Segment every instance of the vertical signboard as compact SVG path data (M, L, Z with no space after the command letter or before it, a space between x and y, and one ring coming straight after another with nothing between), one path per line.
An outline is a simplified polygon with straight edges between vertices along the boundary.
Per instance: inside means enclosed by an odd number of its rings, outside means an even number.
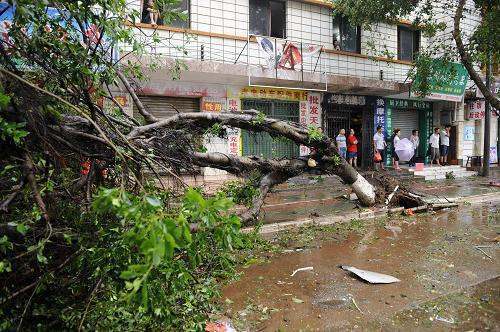
M321 111L320 100L321 96L320 93L310 92L306 101L300 101L299 106L299 121L301 125L307 128L312 126L317 128L321 128ZM310 149L306 146L300 145L300 156L305 156L310 154Z

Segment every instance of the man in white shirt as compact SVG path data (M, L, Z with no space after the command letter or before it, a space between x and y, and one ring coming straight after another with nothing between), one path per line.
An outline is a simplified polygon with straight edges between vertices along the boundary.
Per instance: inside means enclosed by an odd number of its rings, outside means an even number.
M431 152L431 168L435 159L437 163L437 165L441 166L440 161L440 155L439 146L440 148L439 142L440 136L439 129L440 128L436 127L433 134L429 137L429 141Z
M449 147L449 139L451 127L450 125L446 125L443 131L441 132L440 137L440 154L441 164L443 165L447 164L448 155Z
M410 142L412 143L414 150L414 154L409 163L410 168L411 167L415 166L417 158L419 143L419 133L417 129L413 129L415 130L412 130L412 134L410 137Z
M382 127L378 126L376 132L373 137L373 145L375 153L379 153L381 157L381 160L379 161L374 160L375 164L375 168L378 169L378 165L380 165L381 169L385 169L384 165L385 157L385 149L387 144L386 144L385 140L384 135L382 132Z

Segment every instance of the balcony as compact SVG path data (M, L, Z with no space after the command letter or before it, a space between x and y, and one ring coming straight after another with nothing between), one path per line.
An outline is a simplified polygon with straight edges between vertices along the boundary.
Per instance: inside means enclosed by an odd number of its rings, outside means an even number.
M184 60L188 67L186 75L190 72L208 73L211 78L228 84L233 83L264 86L278 86L302 89L323 90L348 93L391 94L405 91L404 83L411 64L407 62L330 49L321 45L261 36L238 36L162 26L153 26L146 24L136 24L143 32L136 34L147 41L147 32L156 30L162 41L160 45L150 48L149 53L170 63L175 59ZM267 53L258 42L264 39L272 47ZM285 62L284 53L291 56L294 63ZM300 54L301 62L297 60L296 53ZM193 73L192 78L201 77Z

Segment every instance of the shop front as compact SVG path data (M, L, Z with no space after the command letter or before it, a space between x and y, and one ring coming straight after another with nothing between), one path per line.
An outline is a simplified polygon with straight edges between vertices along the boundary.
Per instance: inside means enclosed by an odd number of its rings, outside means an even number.
M229 111L248 110L256 110L263 113L267 117L292 122L299 123L305 127L313 126L318 127L321 125L321 106L320 104L321 94L317 92L298 90L274 88L254 87L244 87L235 92L232 96L228 96ZM244 130L241 131L242 154L259 156L269 158L291 158L309 154L308 147L298 146L289 140L281 138L272 138L268 133L255 133Z
M464 108L463 139L463 143L461 149L462 164L465 166L469 159L469 163L467 166L480 166L483 155L485 123L485 100L481 98L469 99L471 98L465 100ZM491 112L490 125L490 164L494 164L498 163L498 159L499 119L498 113L494 108Z
M345 129L347 135L350 129L354 129L358 142L358 165L365 168L372 165L372 149L371 144L373 133L374 103L376 98L372 97L354 95L334 94L329 93L324 96L322 106L323 104L324 114L323 128L325 132L329 137L334 138L338 135L341 129Z
M426 155L428 138L432 134L433 126L433 112L432 103L428 101L416 100L398 99L388 98L384 100L380 98L377 101L376 112L375 125L382 125L388 141L394 129L399 128L401 131L400 137L409 139L413 130L419 130L420 143L416 158L417 162L428 162ZM390 156L393 148L391 144L388 144L387 155ZM392 164L391 158L387 158L386 163L388 165ZM383 121L379 118L382 114Z

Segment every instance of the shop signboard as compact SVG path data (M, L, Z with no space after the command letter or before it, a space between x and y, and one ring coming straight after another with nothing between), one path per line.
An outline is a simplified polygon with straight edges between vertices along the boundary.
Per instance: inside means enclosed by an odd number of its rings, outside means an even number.
M362 106L366 105L366 97L364 96L351 95L335 94L330 94L327 100L328 104L350 105L357 106Z
M432 69L433 73L432 76L428 78L430 87L429 88L429 94L425 96L426 98L458 102L462 101L465 90L468 80L468 73L465 67L459 63L445 63L441 60L435 59L432 64ZM418 82L419 78L418 75L415 79L414 83Z
M387 99L388 107L390 108L394 108L406 110L408 109L423 110L428 110L432 109L432 105L431 102L422 100L397 99Z
M307 101L300 101L299 108L299 121L302 126L307 127L311 127L321 128L321 111L320 100L321 96L319 93L311 92L310 91ZM300 156L310 155L310 150L307 146L301 145L300 148Z
M466 104L467 106L467 118L470 120L482 119L484 118L485 108L485 104L483 100L475 100L477 101L473 101Z
M202 110L208 112L221 112L223 108L222 103L223 102L212 101L208 100L210 101L204 101L202 104Z
M474 101L468 102L466 105L466 119L471 120L475 120L484 119L485 113L485 100L476 100ZM498 115L496 111L492 109L491 113L491 117L497 117Z
M376 100L374 114L375 115L374 122L374 134L376 131L376 127L381 126L382 127L382 131L385 135L386 129L386 114L385 101L383 98L379 98Z
M229 155L238 156L242 155L241 148L242 148L241 141L241 136L240 129L238 128L226 127L226 131L228 140L228 151Z
M308 101L308 92L306 91L287 89L276 88L256 87L246 87L242 89L241 88L239 96L241 98L269 99L279 100L300 101Z

